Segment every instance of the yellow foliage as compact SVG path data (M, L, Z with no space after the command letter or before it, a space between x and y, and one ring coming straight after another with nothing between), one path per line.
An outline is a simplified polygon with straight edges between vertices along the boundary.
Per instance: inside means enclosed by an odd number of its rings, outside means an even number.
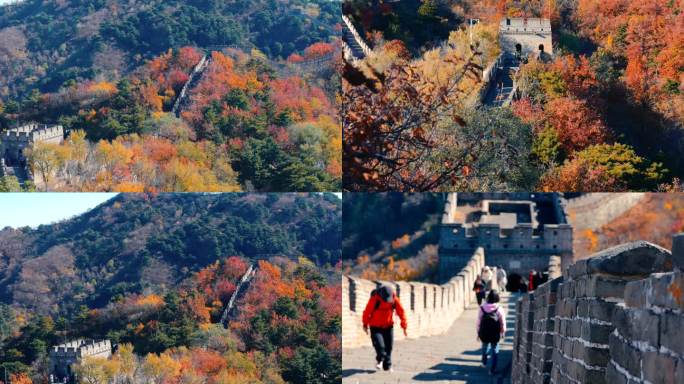
M138 182L123 182L116 185L111 189L115 192L128 193L138 193L145 192L145 184Z
M152 294L148 295L139 297L136 303L138 305L142 306L159 307L165 304L164 299L159 296L155 294Z
M115 84L108 82L104 81L102 82L92 83L88 88L89 92L105 94L106 95L111 95L117 92L118 90Z

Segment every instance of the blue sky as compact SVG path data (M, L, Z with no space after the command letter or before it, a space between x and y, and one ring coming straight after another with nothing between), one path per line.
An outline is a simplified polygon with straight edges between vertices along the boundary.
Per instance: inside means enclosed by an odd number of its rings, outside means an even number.
M0 229L7 226L16 227L28 226L35 227L41 224L47 224L63 220L85 212L116 195L115 193L0 193Z
M16 228L26 226L36 227L42 224L48 224L60 221L81 214L114 197L117 193L0 193L0 230L8 226ZM342 193L335 193L338 197L342 198Z

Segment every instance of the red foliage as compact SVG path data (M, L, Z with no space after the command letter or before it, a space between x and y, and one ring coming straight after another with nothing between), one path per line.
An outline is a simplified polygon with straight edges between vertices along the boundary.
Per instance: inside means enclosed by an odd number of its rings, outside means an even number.
M334 52L335 50L334 46L331 44L323 42L316 42L305 49L304 53L304 57L309 60L310 60L322 57Z
M570 98L558 98L550 101L547 105L546 111L548 117L548 121L558 134L559 140L566 153L570 154L583 149L591 145L605 143L608 139L610 135L608 129L604 124L599 115L590 107L586 101Z
M201 60L202 54L192 47L183 47L178 50L175 60L179 67L186 72L188 72Z

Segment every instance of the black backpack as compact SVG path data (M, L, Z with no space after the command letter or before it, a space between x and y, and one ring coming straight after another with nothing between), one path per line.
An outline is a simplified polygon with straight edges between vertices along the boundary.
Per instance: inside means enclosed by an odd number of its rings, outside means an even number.
M377 300L375 304L373 312L378 309L381 303L382 298L380 297L380 300ZM379 297L380 295L378 291L378 289L374 289L373 291L372 289L370 296L376 295L376 293ZM395 302L391 302L393 311L395 308Z
M480 328L478 334L481 341L487 343L498 343L500 339L500 335L501 329L500 320L498 314L498 309L491 312L487 312L481 307L482 314L482 318L480 324Z

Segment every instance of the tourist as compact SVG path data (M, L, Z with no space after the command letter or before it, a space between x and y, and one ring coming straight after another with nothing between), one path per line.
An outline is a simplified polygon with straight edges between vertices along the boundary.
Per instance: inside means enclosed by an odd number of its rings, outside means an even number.
M478 305L479 307L482 303L483 298L484 300L485 294L485 285L483 281L482 280L481 276L478 275L474 283L473 290L475 292Z
M534 291L536 287L535 283L537 278L537 274L535 270L533 269L532 269L529 274L528 289L529 293L530 292Z
M499 288L500 291L506 290L507 282L508 284L507 278L507 274L505 270L500 266L498 266L496 270L496 274L497 284Z
M490 267L485 265L482 269L481 276L482 280L485 285L485 290L489 292L492 288L492 284L493 276L494 276Z
M364 332L368 333L370 327L370 332L371 340L376 352L376 369L382 369L386 371L392 371L391 362L391 357L393 342L393 317L395 310L399 318L401 327L405 336L407 336L407 322L403 308L398 297L391 286L387 285L382 285L373 291L363 313L362 319Z
M491 353L491 366L489 371L492 375L496 373L496 368L499 350L499 341L504 337L506 329L505 314L498 304L500 300L499 293L495 290L491 290L488 295L485 303L480 306L477 323L477 331L478 339L482 344L482 366L486 368L488 359L488 353Z

